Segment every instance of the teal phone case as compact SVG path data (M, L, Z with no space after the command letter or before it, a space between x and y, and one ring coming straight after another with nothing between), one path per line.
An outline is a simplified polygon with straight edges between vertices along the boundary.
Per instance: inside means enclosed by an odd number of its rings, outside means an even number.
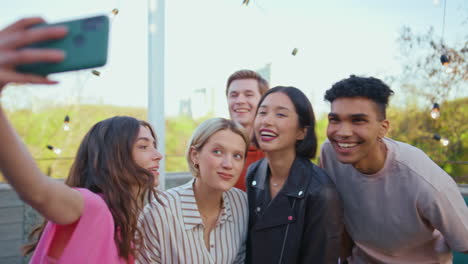
M65 25L68 29L68 33L63 39L51 41L42 42L27 46L27 48L42 48L63 49L66 55L64 61L57 63L42 63L26 64L17 66L17 70L21 72L42 75L61 72L84 69L98 67L105 65L107 61L109 28L109 20L107 16L98 16L75 20L52 24L41 24L36 27L40 27L58 25Z

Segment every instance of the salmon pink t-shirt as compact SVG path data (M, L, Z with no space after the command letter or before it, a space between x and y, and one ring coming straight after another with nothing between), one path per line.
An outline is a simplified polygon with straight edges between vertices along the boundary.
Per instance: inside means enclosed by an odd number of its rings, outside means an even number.
M81 217L71 225L76 225L75 229L61 255L58 259L53 259L48 256L49 250L54 237L61 230L59 225L49 221L46 226L35 251L31 259L30 264L44 264L55 263L59 264L64 263L70 264L99 263L127 263L124 259L119 257L118 250L114 240L114 221L110 211L106 203L100 196L86 189L76 188L82 194L84 201L84 207ZM129 263L133 263L132 258Z
M240 176L238 181L237 182L234 187L238 188L244 191L246 191L246 186L245 181L246 181L245 177L248 167L253 163L265 157L265 155L263 151L259 149L258 149L254 146L249 146L243 169Z
M452 255L451 251L464 252L468 250L468 209L459 190L455 181L423 152L414 146L384 137L383 141L387 149L387 155L383 168L374 174L362 174L350 164L345 164L340 162L330 141L326 141L322 147L322 152L320 157L322 166L333 180L343 201L344 213L344 223L349 234L355 243L351 263L357 264L380 263L405 264L421 264L434 263L447 264L452 263Z

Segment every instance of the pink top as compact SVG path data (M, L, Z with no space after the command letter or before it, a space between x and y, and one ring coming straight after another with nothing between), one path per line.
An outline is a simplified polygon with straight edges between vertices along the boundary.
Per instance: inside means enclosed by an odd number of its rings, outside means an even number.
M84 208L81 217L77 220L76 227L67 245L64 249L62 254L56 261L57 264L64 263L70 264L77 263L126 263L126 261L118 256L118 250L114 240L114 223L113 218L107 205L103 199L98 195L86 189L76 188L83 195L84 203ZM47 255L54 236L57 233L58 225L49 221L46 226L35 251L31 259L30 264L51 264L50 259ZM135 262L130 258L130 263Z

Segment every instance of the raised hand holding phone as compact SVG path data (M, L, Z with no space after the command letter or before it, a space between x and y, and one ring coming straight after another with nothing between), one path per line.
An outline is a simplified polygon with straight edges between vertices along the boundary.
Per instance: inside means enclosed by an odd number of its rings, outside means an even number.
M59 49L65 51L65 59L58 63L53 63L47 62L18 65L17 70L22 72L43 75L54 73L98 67L105 65L107 61L108 42L109 24L109 20L107 16L102 15L100 16L89 17L52 24L44 24L36 25L35 28L45 28L57 26L65 26L68 30L68 34L63 38L55 40L43 41L26 46L26 49L41 49L45 48L54 49Z
M41 62L59 62L63 60L65 56L63 51L55 49L32 49L26 48L22 49L24 46L39 42L64 38L68 32L67 28L62 26L58 26L43 28L31 28L32 26L46 22L41 18L35 17L33 18L27 18L19 20L0 31L0 92L6 84L11 82L22 83L49 84L57 83L45 77L34 74L17 72L16 67L21 64L27 64Z

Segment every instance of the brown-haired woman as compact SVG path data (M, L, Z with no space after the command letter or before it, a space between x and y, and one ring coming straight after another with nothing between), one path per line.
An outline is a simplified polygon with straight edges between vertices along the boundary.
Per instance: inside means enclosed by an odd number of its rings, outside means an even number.
M94 125L85 137L80 146L65 185L42 174L24 145L7 120L0 107L0 170L22 199L33 207L48 220L46 225L39 228L36 233L41 233L40 240L26 248L27 253L34 252L30 263L132 263L140 248L139 243L135 238L144 235L137 227L137 218L141 211L145 200L155 197L154 187L158 184L158 168L162 155L157 151L154 131L149 124L131 117L120 116L107 119Z
M157 151L155 135L149 124L131 117L113 117L98 123L88 132L80 146L66 184L53 180L41 173L29 152L9 122L0 104L0 171L23 200L43 215L47 220L46 225L38 229L41 234L39 242L33 244L27 249L34 252L30 263L133 263L134 258L140 250L140 241L134 238L144 235L137 226L137 218L143 206L144 200L155 197L154 187L158 184L158 168L162 155ZM11 82L20 83L52 84L57 83L44 76L15 72L16 66L23 63L59 62L65 57L61 50L34 48L22 49L26 45L38 42L62 38L68 31L63 27L49 27L35 28L31 26L46 22L40 18L24 18L0 30L0 94L6 84Z

